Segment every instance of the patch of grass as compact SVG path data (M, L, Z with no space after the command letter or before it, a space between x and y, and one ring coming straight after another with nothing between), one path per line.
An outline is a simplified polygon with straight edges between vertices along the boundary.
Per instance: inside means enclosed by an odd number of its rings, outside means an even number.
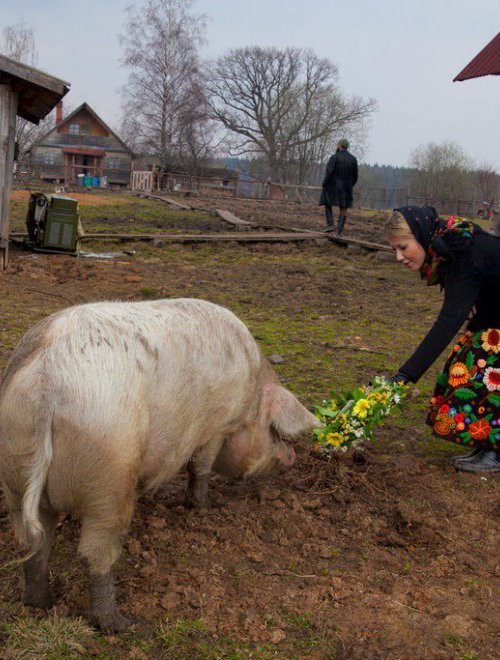
M161 622L156 630L156 636L158 640L165 649L172 650L188 642L190 646L206 639L209 634L207 627L201 620L178 619L174 624L170 625L168 621Z
M143 299L152 299L160 297L160 293L156 288L152 287L142 287L139 292Z
M443 640L448 644L454 647L460 647L464 645L464 640L461 636L457 634L449 633L445 632L444 634L443 632Z
M37 619L30 617L18 618L12 622L3 624L2 629L5 636L4 650L17 658L27 659L75 657L86 652L86 647L97 639L95 631L80 618L76 619L55 616L49 618Z
M339 650L339 638L332 626L325 624L316 616L311 612L307 611L302 614L298 614L293 612L284 611L282 615L287 624L287 631L293 638L288 647L290 651L290 655L285 657L306 657L310 654L318 654L318 657L333 658L337 657Z

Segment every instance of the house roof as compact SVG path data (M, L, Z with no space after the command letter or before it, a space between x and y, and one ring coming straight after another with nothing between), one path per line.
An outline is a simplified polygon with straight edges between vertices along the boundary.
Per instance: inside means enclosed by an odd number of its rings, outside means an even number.
M453 82L490 75L500 75L500 31L467 65L453 80Z
M33 123L38 124L40 120L47 116L56 105L70 89L70 84L58 78L51 76L44 72L0 54L0 84L9 84L18 95L17 115Z
M116 138L123 147L123 150L132 153L129 148L121 139L97 114L86 102L84 102L62 120L61 122L51 129L35 142L34 146L36 146L43 142L46 137L64 125L71 122L71 121L80 111L85 110L97 121L112 135ZM77 142L77 136L75 136L75 142Z

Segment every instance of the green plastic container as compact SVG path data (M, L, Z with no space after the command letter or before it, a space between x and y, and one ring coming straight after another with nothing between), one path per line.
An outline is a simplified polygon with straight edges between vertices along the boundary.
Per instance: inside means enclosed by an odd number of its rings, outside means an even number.
M88 187L92 187L92 185L93 181L92 176L85 176L84 181L84 185Z
M31 193L27 218L27 225L30 242L34 250L76 253L79 238L83 233L79 219L78 201L68 197L55 195L46 195L42 193Z

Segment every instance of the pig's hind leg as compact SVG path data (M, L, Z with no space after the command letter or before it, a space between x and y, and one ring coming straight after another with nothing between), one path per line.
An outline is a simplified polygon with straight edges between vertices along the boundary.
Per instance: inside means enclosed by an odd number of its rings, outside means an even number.
M210 508L210 502L208 494L208 490L209 480L213 464L224 442L224 437L218 437L204 445L195 452L186 466L188 474L188 483L185 501L186 508L195 509L206 509Z
M78 551L81 562L89 572L89 583L90 617L95 625L105 632L122 632L128 628L131 623L117 610L115 582L112 569L121 552L121 545L129 529L135 500L135 485L114 475L112 479L105 483L93 484L92 490L94 497L86 502L85 512L82 518L81 536Z
M42 546L36 554L25 562L23 566L24 576L24 582L23 601L24 605L47 609L53 605L54 598L49 586L49 581L48 564L52 551L58 519L58 515L49 504L42 502L40 506L39 517L44 529L44 534Z
M38 516L44 532L40 549L31 557L22 563L24 576L23 585L23 605L47 609L53 604L53 596L49 586L48 564L52 550L58 518L58 514L50 505L45 496L42 496L38 512ZM11 489L4 483L4 495L12 520L16 537L22 545L24 541L22 511L22 497Z

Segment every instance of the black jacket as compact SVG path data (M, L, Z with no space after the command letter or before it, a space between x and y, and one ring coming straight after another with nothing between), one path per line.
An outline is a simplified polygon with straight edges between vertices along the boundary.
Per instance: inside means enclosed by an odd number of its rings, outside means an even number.
M416 382L434 362L451 341L468 317L474 306L476 311L466 328L474 332L490 328L500 328L500 238L486 232L476 226L473 237L461 245L452 245L453 235L447 238L445 234L436 248L445 258L439 271L440 281L444 289L444 300L442 308L434 324L414 353L406 363L400 367L399 372L407 377L411 382Z
M358 179L358 168L357 159L349 152L343 149L331 156L328 162L322 186L323 188L320 199L319 204L326 206L338 206L348 208L352 207L352 190Z

